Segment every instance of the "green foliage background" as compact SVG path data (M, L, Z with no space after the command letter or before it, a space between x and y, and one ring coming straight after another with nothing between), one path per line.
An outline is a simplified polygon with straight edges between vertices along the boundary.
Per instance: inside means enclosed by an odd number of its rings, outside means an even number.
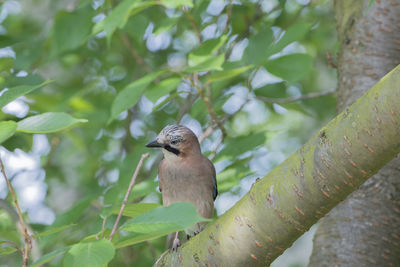
M195 128L200 133L212 127L213 131L202 143L203 153L212 157L218 171L217 178L220 195L216 202L220 212L239 198L255 178L265 174L294 151L315 131L335 114L335 96L331 94L316 98L290 101L293 97L334 90L335 84L335 71L327 65L326 53L335 54L337 47L334 18L330 1L219 1L163 0L159 1L105 0L83 1L40 0L1 2L0 61L0 87L5 88L0 97L0 139L4 158L22 151L40 159L40 169L46 176L41 182L46 189L42 203L56 215L49 225L34 222L28 209L24 216L36 235L41 258L37 264L48 262L48 266L73 266L78 263L91 262L93 266L122 266L127 265L150 266L166 248L164 238L157 238L199 219L190 206L182 209L189 213L179 221L179 211L167 213L176 219L174 227L164 228L170 218L150 224L146 217L149 212L163 214L158 205L130 205L122 221L134 220L111 241L96 240L95 235L101 231L103 218L107 217L105 235L109 234L134 170L142 154L149 151L143 146L166 125L181 122ZM151 150L151 155L141 170L130 198L129 203L161 202L156 173L161 154ZM3 208L0 212L0 239L12 241L24 246L10 214ZM3 242L0 260L10 266L21 265L21 256ZM6 105L12 101L28 106L29 111L22 115L12 115ZM38 153L34 148L36 134L44 134L48 144L48 151ZM149 223L146 230L135 228L135 220ZM4 200L11 205L12 199L3 185ZM10 172L12 181L18 174ZM16 194L24 192L20 187Z

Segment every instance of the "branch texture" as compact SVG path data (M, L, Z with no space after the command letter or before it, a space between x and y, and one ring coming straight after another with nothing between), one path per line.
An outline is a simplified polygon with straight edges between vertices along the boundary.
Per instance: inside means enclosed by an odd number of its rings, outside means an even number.
M400 92L398 88L400 81L400 66L398 66L350 107L340 114L318 132L300 149L262 179L255 183L249 192L232 208L217 220L175 252L170 251L162 255L154 266L264 266L268 265L316 222L400 152Z
M313 253L310 258L309 267L333 266L339 263L341 267L352 266L400 266L400 156L394 159L331 211L320 222L314 237ZM340 50L338 58L338 109L342 110L352 103L399 63L400 59L399 47L400 33L400 5L392 1L376 1L368 8L372 1L367 0L335 0L335 8L340 44Z

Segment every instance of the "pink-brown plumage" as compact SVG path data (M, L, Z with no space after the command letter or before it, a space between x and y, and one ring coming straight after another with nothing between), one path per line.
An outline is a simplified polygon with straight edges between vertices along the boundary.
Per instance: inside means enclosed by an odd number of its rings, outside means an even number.
M177 125L168 125L160 132L155 141L149 143L145 146L152 147L161 147L165 158L160 162L158 175L159 177L159 186L162 193L163 201L163 205L167 206L175 202L190 202L195 206L198 212L202 217L209 218L213 217L214 201L217 195L216 175L214 166L210 160L202 155L199 142L194 133L188 127ZM205 223L199 223L184 231L189 235L193 235L203 230ZM176 234L174 242L174 249L178 249L179 241Z

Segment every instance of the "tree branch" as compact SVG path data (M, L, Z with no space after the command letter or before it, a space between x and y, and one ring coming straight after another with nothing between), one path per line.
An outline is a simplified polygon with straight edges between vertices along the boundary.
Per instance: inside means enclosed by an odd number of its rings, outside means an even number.
M153 72L152 71L151 69L139 54L134 47L130 41L128 36L125 34L120 34L121 38L125 46L129 51L135 61L141 66L149 73Z
M186 17L189 21L198 38L200 43L202 43L202 41L201 32L197 26L195 21L193 17L190 13L186 7L182 7L183 12L184 12Z
M126 205L130 194L132 190L137 176L145 158L146 158L150 155L147 153L144 154L143 153L139 162L131 179L127 192L125 196L118 215L114 225L111 233L107 240L110 240L111 241L117 230L118 225L121 217Z
M20 225L21 225L24 238L24 242L23 261L23 267L26 267L28 263L29 255L31 249L32 243L31 237L28 232L27 227L24 221L22 213L20 209L16 195L14 190L10 182L7 177L2 159L0 157L0 162L1 172L7 184L9 190L12 196L18 216Z
M335 118L310 139L305 145L254 185L248 193L232 208L213 223L208 225L205 230L187 242L176 252L169 251L160 257L154 266L267 266L309 228L400 152L400 92L397 87L400 82L400 67L399 65L351 106Z
M293 102L301 100L305 100L310 99L317 98L336 93L336 90L329 90L331 91L319 92L311 93L294 97L284 98L272 98L261 96L257 96L257 98L267 103L271 103L282 104Z

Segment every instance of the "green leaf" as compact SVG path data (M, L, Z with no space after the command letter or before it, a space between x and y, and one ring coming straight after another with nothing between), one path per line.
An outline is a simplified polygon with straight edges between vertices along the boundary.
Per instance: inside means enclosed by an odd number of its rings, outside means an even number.
M9 72L14 65L14 58L10 57L0 57L0 72Z
M71 225L66 225L58 227L53 228L49 230L39 233L35 235L34 234L34 238L37 238L47 236L52 234L57 233L71 227L76 226L76 224L69 224Z
M66 255L64 261L64 266L72 267L76 266L77 267L85 266L86 267L101 267L109 263L113 258L115 253L115 249L112 243L107 240L103 239L96 241L92 242L80 243L73 245Z
M154 30L154 35L157 35L161 33L165 32L169 30L176 25L180 18L180 17L173 18L167 17L161 21L159 26Z
M73 117L66 113L58 112L49 112L38 115L32 116L24 119L18 122L18 126L17 131L29 133L50 133L60 131L68 128L73 126L78 123L83 123L88 121L85 119L77 119Z
M135 217L143 213L153 209L161 206L160 204L152 203L137 203L133 204L127 204L124 210L122 215L130 217ZM119 214L120 208L121 207L115 207L112 213L115 214Z
M256 96L262 96L270 98L281 98L288 97L288 96L286 92L286 87L284 82L278 82L280 83L276 83L268 84L262 87L255 89L254 92Z
M89 37L91 32L92 22L92 18L93 10L89 5L85 7L78 9L72 12L62 11L58 12L55 17L55 21L52 30L52 38L53 40L51 54L52 56L60 54L77 48L85 43Z
M36 267L41 266L46 263L47 263L57 256L63 253L64 253L71 248L71 246L67 246L69 247L60 248L53 251L44 255L33 263L32 265L29 265L29 267Z
M313 68L312 61L312 56L305 54L290 54L268 61L265 65L266 69L271 73L286 80L291 81L296 81L300 80L306 76Z
M135 105L148 85L156 78L160 75L166 72L166 70L162 70L157 72L149 74L131 83L125 87L122 91L118 93L112 104L111 111L111 115L109 121L110 122L116 118L120 113L130 108Z
M156 208L137 216L134 218L126 222L122 227L123 229L127 231L145 234L161 233L166 234L176 231L179 231L189 227L198 222L203 221L210 221L210 219L203 218L197 213L196 209L193 204L185 202L178 202L174 203L167 207L160 207Z
M271 54L270 47L273 40L273 33L271 29L266 28L260 31L249 39L249 43L244 53L244 57L246 62L250 64L259 65L266 61Z
M309 23L299 22L297 23L296 23L290 27L289 27L280 40L277 41L272 47L270 53L271 55L276 53L280 51L289 44L293 42L298 41L303 38L305 34L309 31L312 25Z
M115 245L116 248L120 248L133 245L139 243L161 237L168 234L169 232L167 233L159 233L139 234L135 233L132 235L130 235L119 240L118 241Z
M222 64L224 63L225 59L225 58L224 54L221 54L221 55L213 57L211 57L195 66L189 67L184 70L186 72L193 73L206 71L217 70L222 70Z
M212 73L208 78L208 81L211 82L220 81L224 80L229 79L238 75L246 71L252 67L251 64L250 66L246 66L234 69L217 72Z
M218 38L212 39L206 41L197 48L190 53L189 52L188 59L188 64L190 67L198 65L203 62L210 59L210 58L214 57L214 53L227 41L227 37L226 35L222 35L222 36Z
M193 1L191 0L161 0L161 4L168 8L176 8L182 6L193 7Z
M17 123L13 121L4 121L0 122L0 144L12 136L15 132L17 128Z
M85 214L86 209L89 207L93 200L99 196L100 192L95 192L97 193L92 193L81 199L76 203L69 209L61 214L57 214L55 222L54 221L53 226L58 227L75 222L84 214Z
M21 96L25 95L48 84L52 82L51 80L47 80L43 82L43 83L35 85L22 85L10 88L6 91L0 96L0 108L4 107L7 104Z
M3 246L0 245L0 255L8 255L13 253L17 251L17 249L13 247Z
M110 41L112 35L117 28L123 28L127 22L130 16L132 16L151 6L156 5L158 1L144 1L138 0L134 1L130 0L124 0L117 5L106 18L102 23L94 27L93 32L96 33L100 31L103 26L106 33L108 44Z
M146 89L145 95L148 99L154 102L160 98L161 97L167 94L176 89L181 82L181 78L179 77L173 77L164 80L147 90Z
M224 148L218 153L216 160L224 159L224 157L231 158L235 158L240 155L248 151L250 151L257 147L257 146L264 145L266 138L265 133L259 132L260 133L251 134L246 136L242 136L234 138L228 138L226 139Z

